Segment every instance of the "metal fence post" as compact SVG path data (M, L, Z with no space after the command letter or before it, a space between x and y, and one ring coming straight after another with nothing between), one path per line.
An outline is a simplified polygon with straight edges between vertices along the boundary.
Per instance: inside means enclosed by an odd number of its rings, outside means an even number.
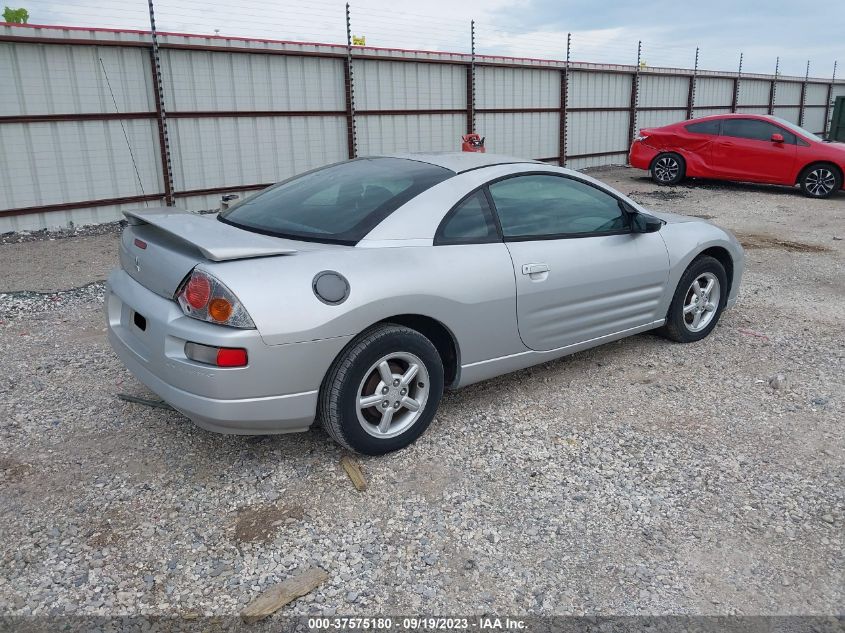
M776 95L777 83L777 78L779 74L779 56L776 59L776 65L775 69L774 78L771 82L769 99L768 112L769 115L773 115L774 111Z
M153 0L148 0L152 47L151 52L151 65L155 94L155 101L162 169L162 173L166 206L174 206L174 189L168 130L166 117L159 48L155 20Z
M357 157L357 134L355 120L354 91L354 82L352 58L352 39L351 22L350 5L347 1L345 14L346 20L347 42L347 53L344 65L347 135L348 155L350 159Z
M642 47L642 41L638 41L637 58L637 63L635 71L632 77L631 99L630 104L629 129L629 141L628 146L630 147L633 142L636 132L638 97L638 88L640 71Z
M475 29L475 21L471 20L470 28L471 44L471 58L470 65L467 70L467 133L475 133L475 122L476 66Z
M690 77L689 82L687 105L687 119L692 119L693 117L695 94L697 75L699 60L699 47L696 47L694 68L693 73Z
M560 112L559 131L559 152L558 161L560 166L566 166L567 132L568 85L571 43L571 33L567 33L566 60L561 76Z
M742 52L740 53L738 71L736 76L734 79L734 91L733 98L731 106L731 113L736 113L739 99L739 92L740 80L742 72L743 54Z
M806 100L807 84L809 76L810 63L809 59L807 62L804 81L802 82L800 100L799 119L798 124L800 128L804 125L805 111Z
M837 60L834 60L833 71L831 81L828 85L827 97L825 109L824 126L825 126L824 133L826 138L829 138L830 126L830 120L831 112L830 112L833 96L833 90L836 78Z

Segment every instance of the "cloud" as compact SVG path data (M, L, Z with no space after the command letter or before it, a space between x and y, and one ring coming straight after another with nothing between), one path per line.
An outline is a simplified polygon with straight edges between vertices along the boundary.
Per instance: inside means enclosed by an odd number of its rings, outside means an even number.
M744 71L771 73L778 55L784 74L803 74L807 59L812 60L811 75L829 77L834 58L845 64L845 44L839 20L821 19L799 3L782 0L740 3L728 0L712 0L705 5L663 0L641 3L619 0L454 0L367 0L350 2L354 34L366 36L368 45L388 47L469 52L469 21L476 20L477 52L484 54L563 59L566 53L566 34L572 33L572 60L627 64L636 63L637 41L643 41L643 56L650 66L692 67L696 45L701 47L701 68L735 71L740 51L744 52ZM155 0L157 23L161 30L292 40L346 43L345 0L278 0L272 4L256 0ZM76 0L71 3L30 0L31 22L119 28L149 28L145 0Z
M593 33L614 30L613 51L636 49L637 41L643 40L644 56L651 65L690 66L693 62L695 47L700 46L702 67L715 69L736 70L740 51L744 53L743 69L747 72L773 73L776 57L781 56L781 70L791 74L803 74L807 59L812 60L811 73L829 77L834 59L845 60L845 40L842 36L841 20L820 20L817 13L810 11L801 3L773 0L765 2L739 2L728 0L710 0L706 5L661 0L644 3L615 0L604 0L600 3L583 0L528 0L516 8L506 7L493 12L492 20L509 24L512 30L572 32L575 50L582 41L586 50L596 55Z

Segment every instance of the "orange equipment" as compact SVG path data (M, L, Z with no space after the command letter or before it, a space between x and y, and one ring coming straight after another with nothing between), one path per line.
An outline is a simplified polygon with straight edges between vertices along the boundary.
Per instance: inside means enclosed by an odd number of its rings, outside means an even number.
M485 138L475 133L471 133L462 136L462 151L467 152L476 152L485 153L485 149L484 144Z

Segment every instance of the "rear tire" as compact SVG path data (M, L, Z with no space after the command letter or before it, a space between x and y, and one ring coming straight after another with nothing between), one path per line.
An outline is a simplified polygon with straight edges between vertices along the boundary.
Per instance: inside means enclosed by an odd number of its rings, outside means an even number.
M366 331L353 340L333 363L322 385L318 406L318 417L329 435L342 446L365 455L380 455L404 448L417 439L429 426L439 405L444 387L444 370L438 351L429 339L413 329L393 324L380 324Z
M809 197L822 199L829 197L842 188L842 175L838 169L832 165L823 163L811 165L804 169L799 177L799 183L804 194Z
M681 277L669 308L665 325L658 332L671 340L682 343L689 343L699 341L707 337L717 324L727 300L728 287L726 274L723 265L713 257L703 256L693 261Z
M657 155L653 161L650 169L652 180L659 185L664 186L671 185L675 185L681 182L685 176L685 161L678 153L668 152Z

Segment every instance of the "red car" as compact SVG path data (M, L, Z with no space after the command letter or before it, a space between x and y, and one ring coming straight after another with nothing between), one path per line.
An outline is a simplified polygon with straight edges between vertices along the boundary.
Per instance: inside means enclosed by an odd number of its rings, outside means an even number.
M747 114L731 114L704 117L657 128L642 128L630 149L629 162L633 167L650 171L654 181L661 185L675 185L687 176L734 181L755 182L793 186L798 183L807 196L824 199L842 188L845 169L845 144L828 142L787 121L771 116Z

